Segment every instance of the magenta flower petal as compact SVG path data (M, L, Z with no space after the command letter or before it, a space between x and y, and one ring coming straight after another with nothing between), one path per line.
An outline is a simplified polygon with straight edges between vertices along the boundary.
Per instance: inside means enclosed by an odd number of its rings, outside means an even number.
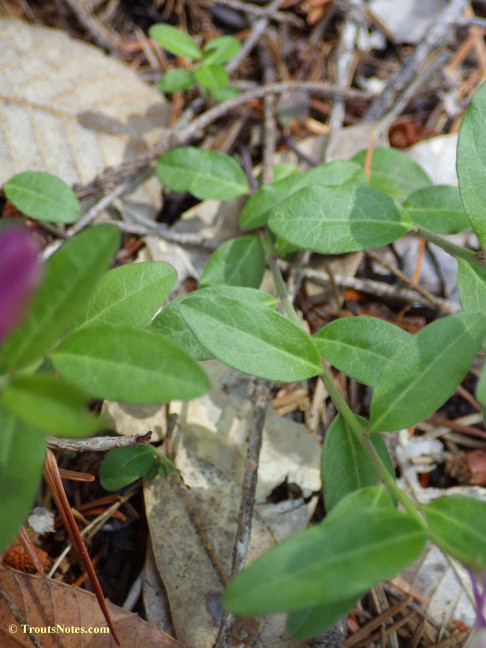
M34 291L39 282L42 275L42 266L37 245L33 236L26 230L16 227L6 229L0 233L0 341L4 338L8 333L20 323L25 316Z

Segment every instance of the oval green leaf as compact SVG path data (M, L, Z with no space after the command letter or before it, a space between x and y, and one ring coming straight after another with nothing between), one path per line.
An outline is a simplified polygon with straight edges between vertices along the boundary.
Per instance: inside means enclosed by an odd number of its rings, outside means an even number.
M321 463L321 474L326 510L330 511L347 495L362 488L376 485L380 479L365 449L340 414L329 428L326 434ZM369 436L369 440L392 476L395 477L393 466L385 443L379 433ZM367 426L367 421L361 417L355 417L364 430Z
M338 319L327 324L312 337L322 356L338 369L357 381L370 386L375 385L383 369L391 357L411 335L396 325L383 320L372 317L357 316Z
M150 330L163 335L181 346L190 356L199 361L212 359L214 356L200 343L182 317L180 310L180 305L186 297L185 295L173 300L155 317L150 326Z
M395 509L396 506L389 492L382 484L378 486L368 486L355 490L344 496L332 510L328 512L325 519L329 521L341 516L352 517L354 514L363 510Z
M181 68L177 68L168 71L160 80L157 86L160 91L168 93L188 89L197 84L196 78L192 72Z
M475 93L462 119L459 131L457 151L457 172L461 197L473 228L483 249L486 249L486 160L485 156L486 144L486 135L484 127L486 120L486 84L483 84Z
M199 60L202 56L202 52L194 41L186 32L164 23L161 23L150 26L149 31L150 36L166 50L173 54L182 56L187 58Z
M287 629L290 635L299 639L303 639L314 637L328 629L335 623L344 617L355 607L358 602L367 592L365 591L356 596L329 604L323 604L311 606L298 610L289 613L287 619Z
M206 150L188 146L174 149L160 157L156 167L156 174L160 181L171 190L177 192L187 191L201 199L229 200L249 192L248 182L244 173L233 158L216 151Z
M241 48L241 44L239 40L229 35L223 35L223 36L215 38L205 44L203 48L203 58L205 64L222 64L228 62L237 55Z
M223 285L240 286L254 288L258 288L262 280L265 268L265 258L263 249L260 239L256 234L232 239L224 243L212 254L207 263L200 280L200 287Z
M378 147L373 150L370 179L370 186L388 194L400 202L408 197L411 193L423 187L432 185L432 181L423 169L402 152L396 149ZM351 159L364 167L367 150L362 150Z
M17 418L30 427L49 434L67 437L87 436L104 427L105 421L88 413L86 409L87 404L90 399L88 395L77 387L47 373L15 377L6 387L3 391L1 397L4 404Z
M298 325L290 321L282 315L258 303L232 298L231 293L234 288L227 287L225 293L210 288L202 289L185 298L180 307L182 316L200 343L218 359L232 367L246 373L270 380L288 382L295 381L314 376L322 372L322 367L319 353L308 334Z
M368 186L344 185L337 187L327 187L320 184L301 189L277 205L272 212L269 222L271 230L291 243L305 249L326 254L336 254L378 247L397 240L413 227L398 203L388 196Z
M148 326L153 316L163 303L174 286L177 279L177 273L169 263L149 261L140 263L132 263L112 269L104 275L95 288L83 313L76 322L77 327L104 323L140 327Z
M205 63L197 67L194 72L194 75L197 81L203 86L212 90L219 90L226 86L228 79L228 74L226 70L223 66L214 64L210 65Z
M46 437L37 431L31 429L15 417L0 404L0 497L2 504L0 510L0 552L13 540L33 505L42 475L45 458L47 443Z
M108 225L101 225L85 230L63 244L61 248L52 255L46 264L44 279L36 295L29 315L25 322L6 339L2 351L2 365L9 369L18 368L29 364L41 358L74 322L76 318L84 308L93 290L108 266L119 246L120 235L116 228Z
M361 511L352 516L340 516L294 535L259 558L230 582L223 596L223 602L226 608L236 614L253 615L296 610L315 604L333 604L356 597L375 583L391 577L413 561L420 553L426 541L425 528L412 517L394 510L382 509Z
M476 387L476 397L479 402L482 406L483 410L483 419L486 424L486 370L484 367Z
M432 532L441 540L441 547L447 547L449 552L458 559L479 571L486 569L486 502L470 497L459 495L453 495L433 500L422 508Z
M457 259L458 267L458 272L457 276L459 296L462 309L465 311L479 311L486 315L486 269L458 257ZM483 341L483 348L486 349L486 341Z
M411 194L402 204L412 221L429 230L442 234L453 234L472 228L464 207L457 187L445 185L435 185L419 189Z
M177 344L161 335L146 329L137 329L107 324L79 329L66 337L51 355L52 362L59 374L99 398L139 403L160 403L176 399L185 400L197 397L207 392L210 386L209 379L201 367Z
M241 213L239 222L242 230L248 230L266 225L273 209L281 202L302 188L319 184L330 186L335 186L347 183L366 185L367 180L363 170L357 163L346 161L333 161L314 168L304 173L295 173L281 180L262 186L246 203Z
M182 296L170 302L154 319L151 325L152 330L162 334L176 342L198 361L208 360L214 358L213 354L208 351L197 339L183 318L180 312L180 304L187 296ZM240 287L233 289L232 294L234 297L244 301L257 302L269 308L275 309L278 302L274 297L262 291ZM219 289L223 297L226 293L224 287L213 287L211 290L213 294L218 294Z
M40 171L25 171L14 176L4 184L3 189L8 199L24 214L35 219L52 223L72 223L78 219L80 212L80 204L74 192L63 180L49 173Z
M135 446L114 449L109 451L104 458L100 468L100 480L102 487L109 491L116 491L144 476L152 471L158 460L151 446L140 444Z
M475 312L460 312L434 321L404 343L392 357L381 373L372 395L370 414L371 429L375 431L390 431L408 427L422 420L437 409L448 399L465 375L479 348L486 333L486 316Z

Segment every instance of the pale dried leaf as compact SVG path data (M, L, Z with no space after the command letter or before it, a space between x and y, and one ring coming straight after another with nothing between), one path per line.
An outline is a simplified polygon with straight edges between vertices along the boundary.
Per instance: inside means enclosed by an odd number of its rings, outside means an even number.
M205 369L210 375L213 387L208 395L190 402L176 404L180 417L174 443L176 459L184 484L161 478L145 485L145 494L147 514L155 558L169 598L177 638L193 648L209 648L214 641L223 612L220 597L230 573L232 554L238 514L251 409L252 379L215 361L205 363ZM302 499L270 504L265 500L275 487L286 480L298 484L306 496L319 488L319 443L309 435L304 426L281 417L269 405L265 423L254 518L248 561L253 560L280 540L306 526L312 505L305 505ZM277 615L260 622L256 619L240 620L237 628L238 640L243 647L256 640L262 644L290 648L302 644L285 636L284 615Z
M14 20L0 20L0 49L2 53L0 68L0 185L17 172L28 170L44 170L57 175L70 184L89 182L107 166L114 166L144 151L161 137L168 122L170 107L159 92L139 79L135 72L120 62L104 54L100 49L70 37L63 31L41 27ZM133 193L124 198L132 208L152 218L160 207L161 187L153 176L139 186Z

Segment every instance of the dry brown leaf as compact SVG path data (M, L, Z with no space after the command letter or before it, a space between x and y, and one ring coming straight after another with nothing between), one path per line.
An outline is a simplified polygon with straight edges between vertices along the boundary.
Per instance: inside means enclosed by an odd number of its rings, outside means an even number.
M162 135L169 119L170 107L159 92L139 79L134 71L95 47L70 37L63 31L41 27L14 20L0 20L0 49L2 53L0 68L0 185L17 172L28 170L44 170L57 175L68 183L86 183L107 166L114 166L144 151ZM161 184L153 177L147 180L125 199L126 206L150 217L160 208Z
M212 387L210 394L190 402L178 404L179 425L173 441L177 465L185 484L159 477L145 486L145 499L152 544L157 565L166 588L177 638L192 648L209 648L213 645L223 612L220 597L230 573L234 539L236 530L246 449L246 442L252 410L251 401L252 379L216 361L205 363L205 369L211 377ZM265 501L273 489L286 480L298 484L306 496L319 487L319 444L302 425L281 417L269 405L265 422L255 509L248 561L253 560L285 537L307 525L310 509L302 500L288 500L275 504ZM276 615L260 621L255 618L240 619L236 631L238 644L293 648L304 644L286 636L284 615Z
M4 567L0 567L0 645L5 648L33 647L28 635L29 628L22 627L23 621L36 630L37 635L43 648L114 648L116 644L110 634L96 633L95 629L106 628L106 623L94 595L76 587L63 584L47 578L29 575ZM108 607L123 648L184 648L181 644L158 628L145 622L137 615L108 602ZM4 599L3 593L6 593L16 607L23 620L15 616Z

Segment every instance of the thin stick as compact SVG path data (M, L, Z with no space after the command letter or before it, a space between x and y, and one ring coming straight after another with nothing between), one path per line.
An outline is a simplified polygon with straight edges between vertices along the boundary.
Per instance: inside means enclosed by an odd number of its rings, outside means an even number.
M284 13L277 11L270 12L267 8L260 7L251 3L243 2L239 0L213 0L213 4L229 7L233 9L257 16L261 16L270 18L276 22L287 23L297 27L304 27L305 25L304 21L292 14L288 13Z
M375 95L368 92L338 87L324 82L286 81L271 84L251 89L235 97L229 99L203 113L182 129L174 127L167 130L162 139L149 151L122 163L116 167L108 167L91 182L77 188L78 195L87 195L101 191L108 191L120 183L135 175L153 162L164 153L174 148L188 143L200 130L205 128L229 112L238 108L255 99L263 97L268 94L276 94L301 91L323 97L337 97L367 100Z
M354 49L357 33L357 14L356 9L362 5L361 0L350 0L341 34L340 40L335 55L336 77L337 84L344 86L349 85L349 77L354 57ZM330 161L334 157L339 140L344 118L346 108L344 99L340 98L335 99L329 120L330 131L325 156L325 162Z
M396 74L392 76L387 86L369 108L365 116L365 121L373 121L381 118L393 104L396 93L404 90L413 80L420 65L434 49L440 46L447 34L449 28L457 19L471 0L451 0L428 31L413 53L406 59L405 63Z
M274 0L264 8L265 15L253 24L251 32L249 36L245 41L240 51L234 59L232 59L226 67L228 74L229 74L237 68L258 42L267 29L273 13L278 10L283 3L284 0Z
M395 276L417 293L423 297L428 302L440 311L446 314L451 314L452 310L445 301L438 298L423 287L411 279L397 268L395 268L382 259L378 254L371 250L367 250L366 255L391 272Z
M270 184L273 180L273 167L276 144L275 102L275 95L269 94L264 97L264 117L262 174L263 184ZM275 79L275 72L270 55L267 41L262 41L259 46L259 56L261 64L263 68L263 78L266 85L273 83Z
M250 540L256 489L259 460L265 416L270 390L269 385L261 379L256 379L253 401L253 410L250 428L241 498L237 529L233 552L232 576L241 571L245 565ZM235 616L231 612L226 612L221 623L220 629L213 648L229 648L231 644L231 635Z
M109 436L105 437L94 437L87 439L73 439L53 437L49 437L48 442L49 447L57 449L79 452L105 452L112 449L149 443L152 435L151 430L143 435L132 436L114 437Z

